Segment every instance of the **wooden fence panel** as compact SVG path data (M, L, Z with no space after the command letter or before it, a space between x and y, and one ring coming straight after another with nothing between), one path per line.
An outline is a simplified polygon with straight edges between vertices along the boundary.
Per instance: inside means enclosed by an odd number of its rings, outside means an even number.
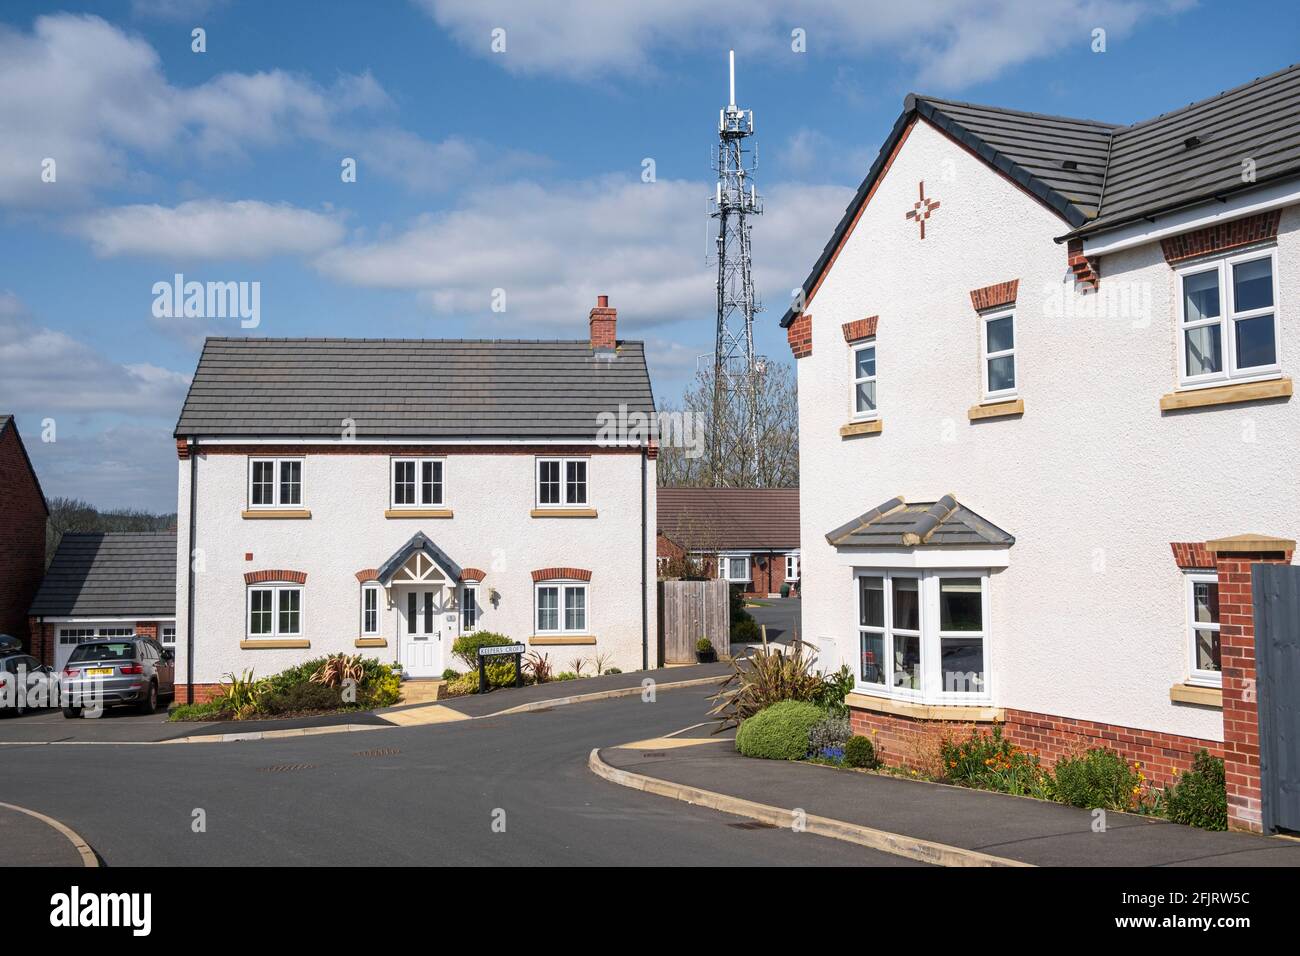
M713 579L702 581L660 581L658 587L659 621L659 639L662 658L665 664L691 663L696 661L696 643L700 637L709 637L719 659L728 659L730 655L730 610L729 585L725 580Z

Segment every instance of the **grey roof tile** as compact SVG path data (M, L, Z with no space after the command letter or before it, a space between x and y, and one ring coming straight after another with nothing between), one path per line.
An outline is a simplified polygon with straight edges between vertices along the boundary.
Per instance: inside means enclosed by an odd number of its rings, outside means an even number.
M982 546L1012 546L1015 542L1014 537L963 506L951 495L945 495L936 502L907 503L900 496L891 499L826 534L827 542L836 547L913 548L917 547L932 548Z
M177 437L339 436L344 418L355 421L357 437L596 438L600 412L637 411L652 414L654 403L642 342L622 341L614 357L597 356L586 341L208 338L176 428Z
M174 532L122 532L76 533L64 533L29 613L38 616L116 617L171 617L175 615L177 537Z

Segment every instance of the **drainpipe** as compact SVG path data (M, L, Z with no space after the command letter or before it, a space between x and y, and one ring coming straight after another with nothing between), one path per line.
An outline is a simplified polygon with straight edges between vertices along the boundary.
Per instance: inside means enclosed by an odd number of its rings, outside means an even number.
M191 441L189 452L190 461L189 524L186 559L187 565L187 703L194 704L194 648L195 592L194 545L196 534L196 508L197 442Z
M647 449L643 447L641 458L641 540L640 545L642 622L642 670L649 669L648 638L648 605L647 582L647 517Z

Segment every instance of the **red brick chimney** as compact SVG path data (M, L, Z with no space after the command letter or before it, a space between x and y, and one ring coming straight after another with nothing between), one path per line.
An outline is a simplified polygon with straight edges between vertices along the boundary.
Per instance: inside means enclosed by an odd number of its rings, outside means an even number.
M591 310L589 318L590 328L590 341L592 349L598 351L613 351L616 347L616 331L617 309L609 307L607 295L599 295L596 307Z

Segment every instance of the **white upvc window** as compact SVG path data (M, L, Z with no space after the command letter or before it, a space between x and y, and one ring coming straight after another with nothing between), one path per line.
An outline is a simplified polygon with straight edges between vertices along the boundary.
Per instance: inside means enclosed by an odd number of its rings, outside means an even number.
M785 581L792 581L798 580L800 576L800 557L798 553L792 553L785 556Z
M540 582L535 588L536 624L536 634L587 634L590 630L588 596L588 587L585 582Z
M371 582L363 585L361 589L361 635L368 637L375 637L381 635L381 620L382 590L379 584Z
M851 408L852 419L867 420L878 417L876 366L876 346L874 338L854 346L850 351L850 375L852 383Z
M250 509L265 508L301 508L303 501L303 459L249 458L248 505Z
M441 507L445 506L444 479L444 460L439 458L393 458L390 465L390 504L393 509Z
M474 632L478 626L479 610L477 594L479 589L476 584L465 584L462 588L461 611L461 631L466 634Z
M1276 250L1257 251L1184 266L1176 271L1178 306L1178 346L1180 386L1190 388L1277 377L1281 371Z
M1186 573L1187 613L1187 637L1189 652L1189 683L1211 686L1221 686L1219 593L1218 578L1214 572L1200 573Z
M999 401L1015 397L1017 393L1017 377L1015 345L1014 311L999 311L981 315L981 358L983 382L983 397L985 401Z
M92 627L59 627L58 632L58 643L62 645L74 645L86 641L94 640L96 636L96 629Z
M983 701L991 699L988 678L988 579L986 571L898 571L882 569L859 569L856 576L859 646L858 687L866 693L940 703Z
M751 573L750 554L746 553L729 554L723 553L718 556L718 576L732 583L748 583L751 579Z
M162 625L160 629L160 638L162 645L167 646L175 645L176 641L176 625Z
M561 508L587 505L589 500L588 491L588 458L539 458L536 462L536 503L539 508L555 507Z
M247 588L247 638L252 639L272 639L286 637L298 637L302 636L303 589L300 585L280 584L258 584Z

